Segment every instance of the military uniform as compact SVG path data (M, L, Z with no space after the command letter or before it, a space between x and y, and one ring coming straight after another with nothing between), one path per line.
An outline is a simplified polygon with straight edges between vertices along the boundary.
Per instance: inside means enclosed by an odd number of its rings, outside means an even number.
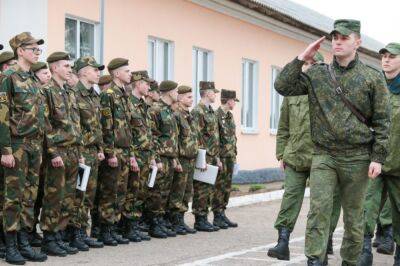
M389 121L388 110L388 99L384 80L381 74L375 70L363 64L356 55L353 61L349 63L347 67L341 67L335 58L331 66L341 84L343 93L370 121L375 133L373 134L369 127L360 122L335 92L335 87L325 64L314 65L304 75L301 69L304 62L296 59L285 66L275 82L275 88L280 94L287 96L304 95L308 94L310 103L311 136L315 146L315 153L312 160L310 184L311 203L306 232L306 255L310 261L318 260L322 262L325 258L325 252L328 240L332 212L334 191L339 185L345 224L345 230L342 244L341 253L344 264L355 265L361 250L363 233L363 204L368 183L368 169L371 162L383 163L386 157L387 149L387 138ZM353 32L359 32L360 26L358 21L340 20L335 22L335 30L347 35Z

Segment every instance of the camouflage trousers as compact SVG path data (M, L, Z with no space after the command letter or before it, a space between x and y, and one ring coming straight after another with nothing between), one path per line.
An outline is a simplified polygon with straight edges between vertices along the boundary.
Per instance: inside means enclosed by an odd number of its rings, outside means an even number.
M368 153L364 154L354 155L348 153L339 155L327 154L319 154L313 155L310 178L310 208L306 228L305 253L307 257L313 257L323 261L325 256L330 230L333 205L333 198L337 187L339 187L340 198L343 211L344 230L344 234L340 253L343 261L349 265L356 265L357 260L361 252L363 240L363 208L368 182L368 170L370 162L370 158Z
M384 177L380 176L375 179L369 181L369 183L365 201L364 204L364 221L365 225L364 230L364 235L373 236L376 224L379 221L381 221L381 225L391 225L391 207L390 200L387 199L387 194L388 190L385 184Z
M58 147L57 151L59 155L63 160L64 166L60 167L52 167L51 158L47 158L46 163L46 171L44 185L44 191L42 212L40 222L40 226L43 231L56 232L63 230L69 225L80 228L78 217L78 207L75 202L77 175L78 177L79 159L79 152L77 146L73 146L69 147Z
M231 190L232 181L234 164L235 164L236 158L232 157L227 157L225 158L221 157L221 162L223 166L222 171L218 174L215 185L212 200L212 212L221 212L225 210L228 204Z
M99 189L98 193L99 197L99 210L100 222L102 223L111 225L119 222L121 218L126 197L128 183L129 169L129 149L115 149L117 160L118 158L118 167L111 167L108 165L107 158L100 164L99 173Z
M149 213L150 217L157 217L164 216L166 212L167 205L168 199L170 192L174 174L173 163L173 158L165 157L161 157L161 162L163 165L163 169L157 173L156 181L153 188L148 188L148 198L146 206Z
M168 212L172 215L186 212L188 209L188 203L192 194L193 184L193 176L195 165L195 159L191 159L180 157L179 160L182 167L183 172L175 172L174 175L168 201Z
M210 184L193 180L193 204L192 206L193 210L193 214L196 216L205 216L207 215L209 211L210 201L212 197L214 186L210 185ZM206 160L208 164L217 165L217 161L215 157L211 157L207 155Z
M285 166L285 171L284 192L281 204L279 213L275 223L274 227L278 230L282 228L287 228L291 233L294 228L303 203L304 194L306 187L306 182L310 175L310 171L297 171L289 166ZM335 190L333 197L333 204L331 217L330 228L329 232L332 234L336 228L340 215L341 207L340 203L339 186Z
M41 147L42 141L34 139L30 139L28 143L13 142L12 145L13 154L15 161L15 166L12 168L3 168L4 172L4 194L3 217L3 226L5 232L19 231L22 228L28 231L32 231L34 224L34 206L37 196L37 192L39 180L39 171L42 158L42 149Z

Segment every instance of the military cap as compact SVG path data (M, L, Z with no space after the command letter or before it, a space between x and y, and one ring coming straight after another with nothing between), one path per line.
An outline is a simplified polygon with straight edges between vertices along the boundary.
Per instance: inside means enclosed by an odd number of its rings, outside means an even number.
M157 81L153 80L151 80L150 83L150 87L149 91L151 92L153 91L157 91L158 93L159 89L159 86Z
M200 91L208 90L212 90L216 93L217 93L220 91L216 89L215 86L214 82L204 81L200 81L199 85L200 87Z
M102 70L104 69L104 65L102 65L96 62L95 58L91 56L85 56L77 59L74 63L74 70L77 72L81 69L87 66L91 66L100 70Z
M40 61L36 63L31 66L31 71L35 73L36 72L42 69L48 69L48 65L44 62L40 62Z
M221 99L225 99L229 100L230 99L234 99L234 101L239 102L239 101L236 97L236 91L231 90L227 90L223 89L221 91Z
M313 60L318 63L318 62L322 62L320 63L324 62L324 58L322 54L319 52L318 52L314 55Z
M111 71L116 69L120 67L128 65L129 60L124 58L115 58L111 60L107 66L108 71Z
M102 86L100 85L105 85L112 82L112 78L111 75L104 75L100 77L98 84L98 85Z
M347 19L338 19L340 20L335 20L334 24L334 28L331 32L330 35L335 34L333 33L337 32L342 35L350 35L351 33L355 33L360 34L361 23L357 20Z
M400 55L400 43L389 43L383 48L379 50L380 55L381 54L385 54L383 53L389 52L391 54L396 55Z
M48 56L46 61L50 64L51 63L62 60L70 60L70 57L68 53L59 51L61 52L54 52Z
M176 82L168 80L167 80L160 82L159 90L162 92L166 92L176 89L178 85Z
M10 51L4 51L4 52L0 54L0 64L6 63L6 62L15 58L14 55L14 53Z
M183 94L187 93L192 92L192 88L188 86L184 85L182 85L178 87L178 94Z
M44 42L44 40L42 39L36 39L32 36L30 32L23 32L19 34L10 39L9 43L12 49L15 51L17 48L25 45L34 44L42 45Z
M1 51L4 47L1 43L0 45L0 49Z
M142 80L148 82L150 82L151 81L148 75L148 72L144 70L140 70L142 71L136 71L132 72L132 76L131 81L133 82Z

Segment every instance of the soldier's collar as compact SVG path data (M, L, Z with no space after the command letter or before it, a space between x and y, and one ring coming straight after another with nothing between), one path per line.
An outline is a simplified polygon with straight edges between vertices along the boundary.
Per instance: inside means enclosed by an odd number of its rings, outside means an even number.
M334 67L335 68L343 71L346 70L352 69L359 61L359 58L358 53L356 53L355 58L345 67L340 66L336 59L336 57L334 57L334 59L332 63Z
M21 78L26 79L33 77L34 77L34 74L30 71L25 71L17 64L16 63L15 69L15 73L21 77Z

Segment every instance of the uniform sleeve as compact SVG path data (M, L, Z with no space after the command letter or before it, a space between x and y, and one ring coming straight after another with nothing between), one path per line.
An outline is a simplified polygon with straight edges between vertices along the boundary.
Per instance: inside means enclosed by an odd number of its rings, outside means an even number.
M10 123L9 124L10 110L12 82L11 77L7 77L3 79L0 88L0 139L1 155L8 155L12 154L11 142Z
M107 157L110 158L115 156L114 143L115 138L113 128L114 128L113 113L113 102L112 95L106 92L105 92L101 94L100 105L101 103L101 123L103 135L104 148L104 152Z
M204 139L204 135L206 134L203 134L202 130L205 129L205 125L204 116L202 116L198 110L193 110L192 113L193 118L193 122L196 126L198 135L199 148L202 149L206 149L206 143Z
M158 123L159 125L158 118L158 112L156 108L152 107L151 107L148 112L149 118L149 124L151 129L152 135L153 145L154 149L155 159L157 162L161 162L159 155L160 153L160 147L159 138L161 135L161 133L158 128Z
M304 95L308 94L308 83L304 75L302 75L302 67L305 62L300 60L296 57L294 60L286 65L278 76L274 84L276 91L280 94L284 96L293 96Z
M54 140L57 136L56 135L56 131L51 127L50 126L49 130L46 135L47 151L50 157L50 159L53 159L59 156L59 154L57 150L57 146L54 144ZM49 124L51 124L52 116L54 113L54 108L55 108L53 100L52 101L51 89L45 89L46 105L47 103L48 108L48 112Z
M290 136L289 127L289 111L288 98L285 97L282 104L280 112L280 116L279 121L277 134L276 139L276 156L277 160L282 160L285 148L287 145Z

